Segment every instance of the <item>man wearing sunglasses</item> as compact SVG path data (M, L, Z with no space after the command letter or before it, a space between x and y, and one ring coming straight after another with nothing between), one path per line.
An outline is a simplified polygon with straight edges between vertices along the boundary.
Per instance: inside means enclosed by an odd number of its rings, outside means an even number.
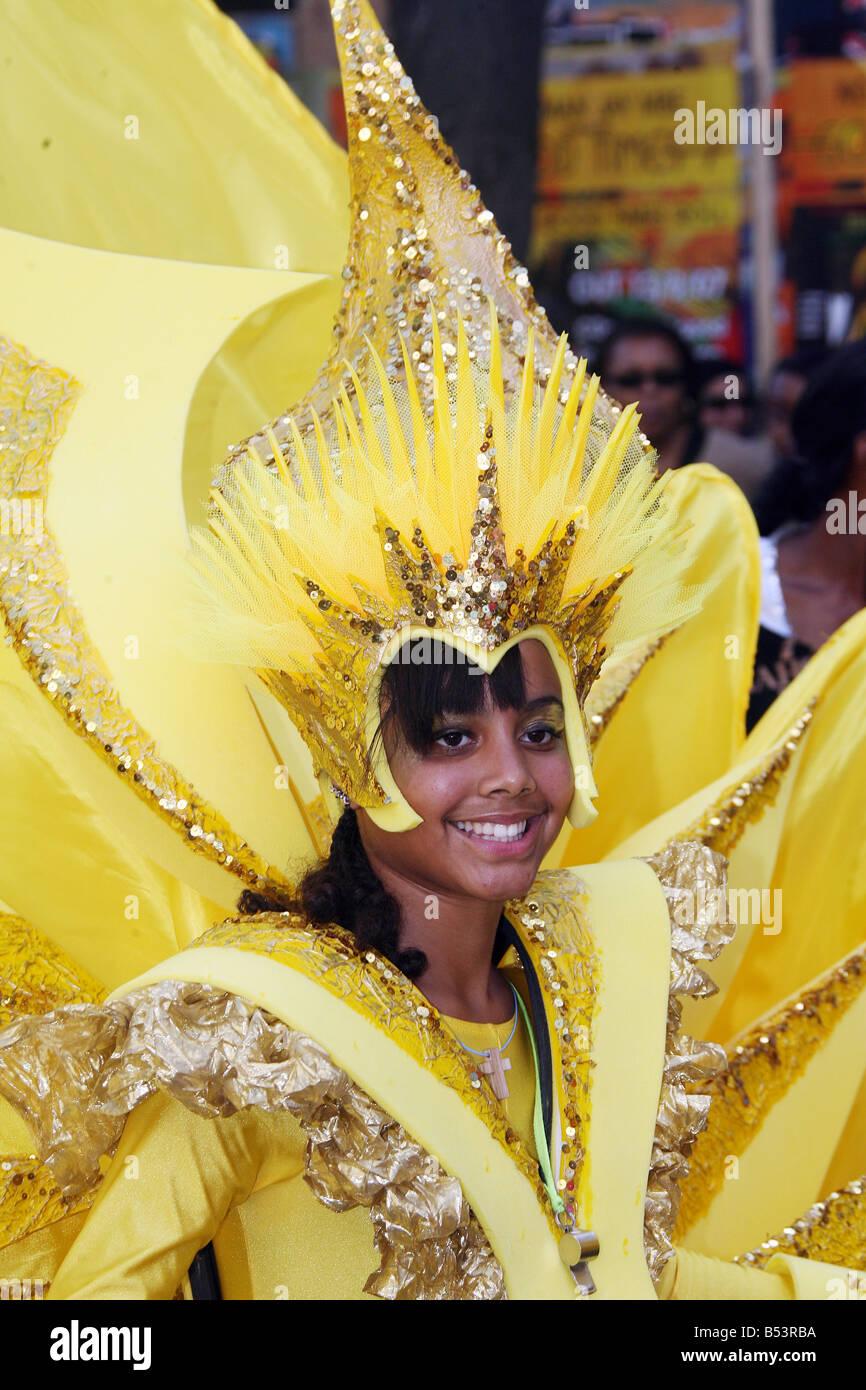
M642 415L641 427L658 451L660 471L698 461L711 463L733 478L750 500L770 467L773 455L769 442L761 438L743 438L727 428L704 428L697 415L699 370L689 346L676 329L663 319L642 318L619 323L600 347L596 368L600 373L604 387L624 404L637 401Z

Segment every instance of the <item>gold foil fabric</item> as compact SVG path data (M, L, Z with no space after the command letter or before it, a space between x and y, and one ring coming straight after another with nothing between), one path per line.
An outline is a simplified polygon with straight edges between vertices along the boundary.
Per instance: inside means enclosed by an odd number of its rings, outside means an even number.
M386 958L373 949L358 951L353 935L337 927L312 927L297 915L266 913L238 922L233 920L212 929L197 940L194 947L226 946L265 955L300 972L368 1018L397 1041L403 1050L441 1078L483 1121L532 1184L543 1206L548 1203L536 1164L517 1132L508 1125L501 1109L487 1087L472 1087L473 1073L469 1058L423 993ZM554 1216L550 1211L551 1230L556 1231Z
M724 1049L712 1043L696 1041L681 1031L682 999L710 996L717 988L700 963L715 959L734 936L735 924L728 921L726 890L726 861L721 855L695 843L673 842L647 861L656 873L667 898L671 919L671 978L662 1087L647 1187L644 1229L645 1251L650 1272L656 1283L674 1251L672 1240L680 1203L680 1186L688 1173L694 1144L706 1126L711 1097L696 1092L711 1082L725 1064Z
M329 1209L369 1208L381 1264L367 1288L385 1298L504 1298L503 1274L456 1181L334 1063L321 1045L236 996L205 986L166 980L107 1005L68 1005L41 1017L24 1017L0 1032L0 1092L28 1118L49 1171L67 1198L83 1197L100 1181L100 1160L116 1146L126 1114L160 1087L200 1116L224 1116L250 1105L296 1113L307 1135L306 1182ZM717 904L725 902L722 858L699 845L673 844L651 862L664 887L672 917L671 985L663 1080L646 1199L645 1246L650 1273L657 1278L672 1251L670 1239L689 1150L706 1119L709 1097L686 1092L705 1083L725 1060L721 1049L689 1039L680 1030L680 997L708 994L714 987L700 965L716 956L732 932ZM467 1058L418 989L374 951L360 952L345 931L313 928L289 914L270 913L214 928L200 943L254 951L291 966L368 1017L461 1095L522 1169L559 1234L536 1164L486 1089L473 1088ZM580 882L568 871L542 875L528 900L510 907L539 974L552 1041L563 1149L556 1177L566 1203L585 1176L585 1130L592 1099L591 1045L598 975ZM682 927L675 916L684 892L693 895L697 910Z

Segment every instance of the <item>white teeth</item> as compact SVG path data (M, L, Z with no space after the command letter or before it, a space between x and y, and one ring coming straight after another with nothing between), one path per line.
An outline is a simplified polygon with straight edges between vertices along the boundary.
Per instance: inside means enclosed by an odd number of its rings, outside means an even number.
M455 822L456 827L477 837L500 841L513 841L523 837L526 831L527 819L513 824L506 824L491 822Z

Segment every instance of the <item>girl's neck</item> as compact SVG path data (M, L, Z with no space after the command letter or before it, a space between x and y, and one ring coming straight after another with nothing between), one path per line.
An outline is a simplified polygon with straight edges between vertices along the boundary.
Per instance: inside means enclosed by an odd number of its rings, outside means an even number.
M373 868L387 890L399 904L403 923L400 935L400 949L415 948L424 952L427 968L415 983L440 1013L469 1022L503 1023L513 1016L514 1002L507 982L496 968L493 959L494 943L503 908L502 903L429 892L383 863L376 862Z

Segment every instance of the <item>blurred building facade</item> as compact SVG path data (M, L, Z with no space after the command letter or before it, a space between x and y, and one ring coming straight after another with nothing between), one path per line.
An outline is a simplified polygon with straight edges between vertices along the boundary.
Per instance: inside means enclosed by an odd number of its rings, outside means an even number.
M816 343L832 344L866 332L866 0L584 0L381 0L375 4L420 92L521 256L528 259L534 285L557 327L568 330L577 349L591 353L617 319L646 311L672 318L699 357L732 359L755 367L758 313L770 318L776 358ZM238 1L223 3L338 140L345 134L327 0L286 0L286 8ZM773 97L771 107L757 105L758 78L751 22L759 8L766 16ZM758 178L772 189L773 257L755 260L755 185Z

